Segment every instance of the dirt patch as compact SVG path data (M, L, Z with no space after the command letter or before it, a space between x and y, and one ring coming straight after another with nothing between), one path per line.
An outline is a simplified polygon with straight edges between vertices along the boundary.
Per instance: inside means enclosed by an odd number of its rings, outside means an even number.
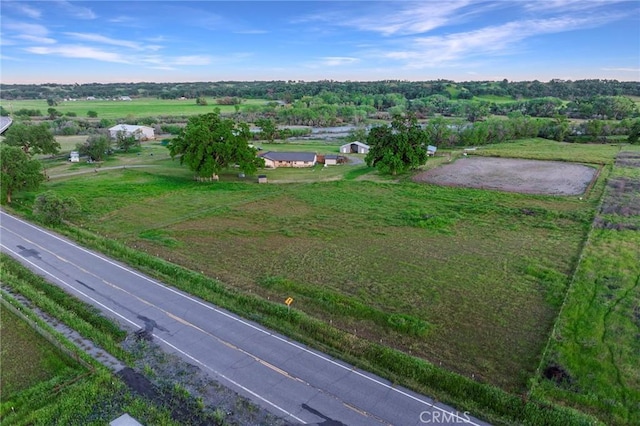
M583 194L597 174L597 169L583 165L561 162L485 157L465 157L454 162L419 174L414 177L414 181L431 183L440 185L457 186L534 194L561 195L578 195Z
M565 369L560 366L553 364L551 364L544 369L543 374L545 378L554 382L558 385L569 385L572 383L572 379Z

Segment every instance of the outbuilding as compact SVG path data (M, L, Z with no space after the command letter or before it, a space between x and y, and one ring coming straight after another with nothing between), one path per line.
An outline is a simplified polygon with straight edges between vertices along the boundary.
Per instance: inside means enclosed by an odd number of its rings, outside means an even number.
M367 154L370 148L369 145L357 141L353 142L340 146L340 153L350 153Z
M133 125L123 124L119 124L107 129L109 130L109 134L112 139L117 139L120 135L123 137L128 137L133 136L137 140L142 141L147 140L151 140L155 139L154 129L150 127L146 126Z

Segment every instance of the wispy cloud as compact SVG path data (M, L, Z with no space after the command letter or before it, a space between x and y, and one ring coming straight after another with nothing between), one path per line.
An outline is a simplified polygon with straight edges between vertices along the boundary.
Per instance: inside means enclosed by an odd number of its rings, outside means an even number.
M324 66L340 66L352 64L359 62L359 58L349 57L324 57L320 59L320 64Z
M84 41L88 41L98 43L116 46L123 47L136 50L142 50L143 48L141 44L137 42L129 40L116 39L93 33L88 33L66 32L64 34L76 39Z
M80 45L58 45L49 47L42 46L30 47L25 48L26 51L34 54L45 55L53 55L71 58L91 59L105 62L122 63L132 63L126 56L121 54L98 49L91 47Z
M604 6L609 7L617 3L623 3L623 1L617 0L547 0L543 1L533 1L523 2L522 6L525 10L539 12L566 12L587 11Z
M15 37L15 38L35 43L40 44L55 44L56 40L49 37L36 36L27 34L22 34Z
M3 2L3 7L7 7L12 9L18 13L26 16L32 19L39 19L42 14L41 10L24 3L15 1L11 1L9 2Z
M626 72L637 73L639 77L640 75L640 68L620 67L608 67L604 68L601 68L601 70L608 71L613 71Z
M378 53L388 58L403 61L410 67L421 68L448 65L459 61L481 56L501 55L510 53L525 40L535 36L593 27L616 18L612 16L601 15L598 19L565 17L547 19L514 21L501 25L486 27L478 30L451 34L441 36L419 37L409 41L404 40L403 44L411 46L406 49Z
M425 33L434 29L445 26L462 19L464 14L460 12L472 2L468 0L445 2L394 3L395 10L391 11L385 10L380 13L366 14L361 17L343 19L337 21L342 25L352 27L361 30L376 32L386 35L404 35Z
M77 3L73 3L69 1L63 0L58 0L54 2L68 13L76 18L81 19L92 20L97 18L97 15L93 11L93 10L87 7L78 5Z
M37 37L45 37L49 34L49 30L44 26L39 24L35 24L16 21L3 22L3 28L9 30L16 35L25 35Z

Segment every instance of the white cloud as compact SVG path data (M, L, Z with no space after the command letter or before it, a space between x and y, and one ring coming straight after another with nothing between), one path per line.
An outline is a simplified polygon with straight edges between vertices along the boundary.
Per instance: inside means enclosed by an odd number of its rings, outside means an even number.
M359 58L347 57L323 57L320 61L320 65L327 66L338 66L347 65L359 62Z
M471 0L461 0L457 1L410 3L393 3L393 10L388 10L360 17L343 19L337 21L342 25L356 28L360 30L377 32L386 35L403 35L425 33L434 29L448 25L461 19L462 15L461 10L471 4Z
M60 45L56 46L48 47L41 46L33 47L29 47L24 50L34 54L47 55L54 55L71 58L91 59L105 62L124 63L132 63L125 56L117 53L102 50L91 47L79 45Z
M77 3L73 3L69 1L63 0L58 0L54 2L64 9L76 18L81 19L91 20L97 18L97 16L90 8L78 5Z
M181 56L170 58L167 62L172 65L193 65L198 66L207 65L212 62L212 58L207 55L187 55L185 56Z
M608 67L606 68L601 68L602 70L607 71L611 71L628 72L632 72L637 73L640 77L640 68L620 67Z
M41 10L35 8L29 5L22 2L12 1L10 2L3 2L3 7L7 7L11 8L21 14L25 15L29 18L34 19L39 19L42 14Z
M599 19L564 17L546 19L515 21L500 25L482 28L478 30L451 34L440 36L418 37L410 41L404 40L402 44L410 46L406 49L377 53L388 58L403 61L410 67L419 68L450 65L456 62L479 56L501 55L510 53L526 39L541 35L594 27L612 18L601 14Z
M24 34L16 36L16 38L40 44L55 44L56 40L48 37L44 37L31 35L27 34Z
M97 43L105 44L128 48L136 50L142 50L142 46L137 42L132 41L128 40L116 39L108 37L98 34L90 33L86 33L66 32L65 34L71 37L81 40L85 41L89 41Z
M44 37L49 34L49 30L45 26L38 24L25 23L25 22L10 21L3 24L4 28L18 35L26 35L38 37Z

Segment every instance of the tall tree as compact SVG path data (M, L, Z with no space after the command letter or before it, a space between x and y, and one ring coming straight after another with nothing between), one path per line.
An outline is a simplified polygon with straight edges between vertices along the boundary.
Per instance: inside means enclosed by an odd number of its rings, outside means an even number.
M246 174L256 173L258 167L264 166L264 160L256 156L256 150L249 146L248 142L251 138L251 133L248 125L243 122L237 123L230 119L222 119L218 108L215 112L197 116L191 117L182 133L177 137L171 140L167 146L173 159L178 155L181 164L185 164L200 177L208 177L217 175L223 170L236 165Z
M60 149L60 145L55 139L48 126L44 123L37 125L28 125L20 123L15 123L4 133L5 137L4 141L7 145L19 147L28 155L45 154L54 154L58 153Z
M406 116L395 116L390 126L380 126L372 128L367 137L367 142L370 146L370 150L365 159L367 165L378 168L381 173L388 173L394 175L416 168L424 164L427 159L427 149L428 141L426 132L421 128L414 115Z
M111 140L105 135L91 135L84 144L78 144L76 147L80 155L90 157L94 161L102 161L109 152L111 147Z
M10 204L12 201L12 196L15 191L36 189L44 179L41 163L37 160L31 159L20 147L5 145L3 144L0 150L0 157L2 161L0 165L0 184L2 199Z

